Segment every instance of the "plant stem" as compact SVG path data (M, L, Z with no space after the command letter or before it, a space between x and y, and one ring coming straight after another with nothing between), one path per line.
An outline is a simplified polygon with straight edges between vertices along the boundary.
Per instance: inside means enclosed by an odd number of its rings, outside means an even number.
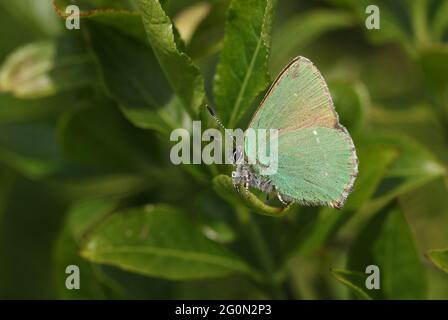
M252 217L250 212L246 209L241 207L237 209L240 223L244 226L244 228L247 232L248 239L257 257L263 273L264 279L267 283L261 283L262 287L266 288L267 293L275 299L284 299L285 295L280 282L276 280L275 275L276 274L272 256L256 222Z
M413 24L414 34L416 43L420 47L428 42L427 18L427 4L425 0L414 0L412 6L412 13L411 13Z

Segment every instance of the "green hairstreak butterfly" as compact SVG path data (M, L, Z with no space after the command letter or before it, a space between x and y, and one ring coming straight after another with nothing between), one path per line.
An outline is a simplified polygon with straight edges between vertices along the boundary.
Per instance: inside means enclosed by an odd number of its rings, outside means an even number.
M232 173L232 179L235 186L253 187L268 193L275 191L280 201L286 204L292 201L307 205L326 205L337 208L342 207L351 191L358 172L358 160L353 142L347 130L340 123L327 85L321 74L311 61L306 58L299 56L291 61L279 75L270 88L251 120L248 128L257 129L278 129L277 146L278 150L277 169L274 174L264 175L260 171L262 164L258 162L253 164L235 162L236 168ZM246 143L245 147L237 148L235 158L247 158L249 151Z

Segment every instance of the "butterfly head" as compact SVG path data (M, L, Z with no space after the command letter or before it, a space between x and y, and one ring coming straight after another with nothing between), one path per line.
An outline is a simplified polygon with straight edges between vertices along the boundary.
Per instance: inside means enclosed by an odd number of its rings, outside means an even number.
M244 164L244 151L242 146L237 145L234 150L233 155L233 164L236 166L243 164Z
M246 186L248 185L250 178L250 170L249 165L244 162L244 151L242 146L237 145L234 151L233 156L233 164L235 165L235 169L232 173L232 181L235 186L242 184Z

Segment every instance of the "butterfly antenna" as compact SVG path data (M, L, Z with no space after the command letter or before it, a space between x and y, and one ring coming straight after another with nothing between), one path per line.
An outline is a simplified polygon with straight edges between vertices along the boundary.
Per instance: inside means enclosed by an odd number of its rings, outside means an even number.
M216 113L212 107L208 105L206 105L207 109L208 110L210 114L213 118L223 130L227 129L225 127L217 116Z
M208 105L206 105L207 109L208 110L210 114L213 118L224 131L234 142L235 144L236 142L236 141L235 137L231 135L227 132L225 127L221 121L218 117L216 113L212 107Z
M205 106L212 117L224 131L226 135L232 139L234 145L236 146L237 140L236 142L236 137L229 134L225 127L218 117L216 113L212 107L208 105ZM237 188L237 190L239 194L239 190Z

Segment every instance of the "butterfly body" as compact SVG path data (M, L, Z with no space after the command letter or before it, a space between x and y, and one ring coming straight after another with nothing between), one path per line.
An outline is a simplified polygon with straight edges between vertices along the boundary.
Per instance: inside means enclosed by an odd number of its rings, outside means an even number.
M232 180L234 185L238 186L242 184L246 189L252 187L257 189L265 193L272 193L275 189L274 184L268 176L262 175L256 170L256 166L249 164L245 161L245 162L240 164L236 164L235 171L232 172ZM240 151L236 151L237 157L245 156Z
M282 71L269 90L249 124L250 129L278 129L278 169L274 174L264 175L260 169L266 165L257 159L256 163L248 164L243 161L236 161L236 169L232 174L233 183L238 187L242 184L245 188L253 187L267 193L276 191L281 202L293 201L306 205L327 205L340 209L344 204L352 188L358 172L358 160L353 142L347 130L341 125L326 83L317 68L307 59L303 57L297 57ZM242 148L236 149L236 159L246 159L251 155L246 145Z

